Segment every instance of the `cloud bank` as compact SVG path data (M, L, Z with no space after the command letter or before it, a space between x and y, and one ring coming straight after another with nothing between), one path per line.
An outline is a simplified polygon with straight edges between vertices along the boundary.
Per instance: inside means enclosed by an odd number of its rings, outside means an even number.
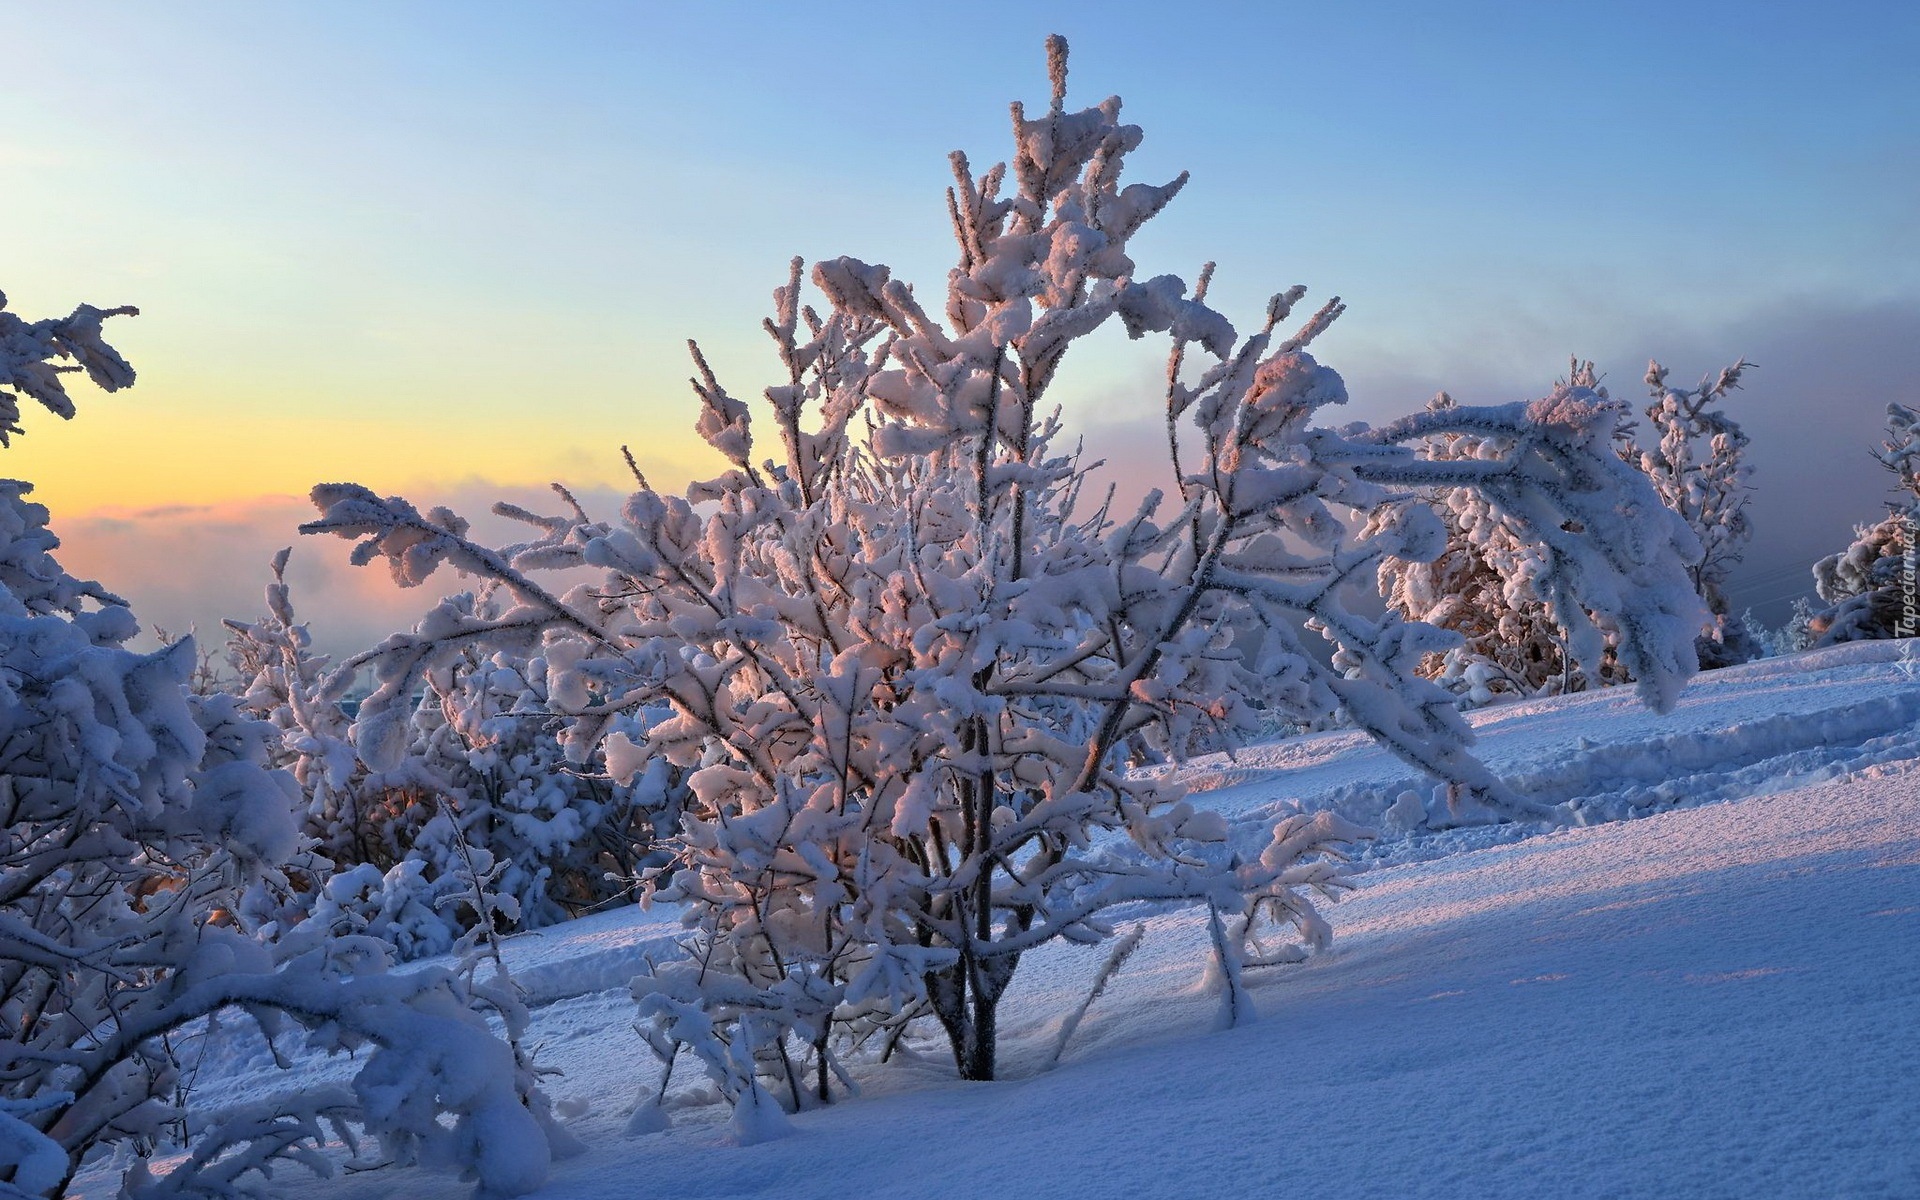
M340 538L299 535L298 525L315 517L315 508L303 497L273 495L212 505L103 510L68 519L56 511L51 525L63 541L58 556L72 574L96 579L128 600L144 626L140 645L153 645L161 629L175 635L196 631L203 650L225 645L224 617L252 621L265 613L264 589L271 577L270 560L281 547L293 547L287 574L297 615L310 628L319 651L339 656L369 647L393 631L408 629L443 596L470 588L475 581L444 568L419 589L398 588L382 564L354 568L348 558L352 543ZM537 511L561 511L553 494L545 489L501 486L474 480L439 489L411 492L407 497L418 505L445 504L471 520L482 539L510 537L524 527L489 514L493 501L507 499ZM615 515L621 496L604 487L577 493L590 512Z

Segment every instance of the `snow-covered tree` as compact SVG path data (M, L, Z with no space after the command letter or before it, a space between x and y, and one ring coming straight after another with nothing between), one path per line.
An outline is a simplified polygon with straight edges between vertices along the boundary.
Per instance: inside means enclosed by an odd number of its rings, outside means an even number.
M342 483L316 487L313 531L357 539L356 562L384 559L401 586L419 585L443 564L499 583L513 603L493 617L445 604L416 631L384 642L352 735L364 759L384 769L406 752L409 697L477 643L544 660L546 700L577 763L599 752L617 780L662 757L691 771L677 864L654 877L654 895L688 905L691 955L636 984L656 1049L695 1054L735 1100L745 1136L766 1132L759 1115L829 1089L845 1039L888 1036L923 1013L939 1020L963 1077L994 1076L997 1005L1026 951L1049 940L1101 941L1113 907L1138 901L1200 901L1217 912L1219 975L1239 1012L1241 968L1292 961L1329 934L1312 901L1342 888L1339 847L1360 833L1329 814L1281 819L1256 845L1229 845L1225 822L1190 803L1172 780L1128 774L1120 752L1130 736L1177 752L1196 729L1250 730L1262 705L1306 722L1341 710L1407 761L1450 783L1460 804L1541 815L1471 757L1454 697L1415 674L1421 658L1453 640L1430 626L1357 614L1346 601L1384 555L1431 558L1445 542L1437 521L1413 506L1355 528L1417 487L1476 489L1544 549L1546 586L1592 620L1573 623L1573 653L1597 659L1608 627L1649 703L1668 705L1695 666L1692 638L1703 622L1684 564L1699 548L1638 472L1612 453L1613 410L1587 389L1566 386L1533 403L1432 411L1376 429L1315 424L1346 388L1307 348L1343 309L1336 299L1284 333L1302 288L1279 294L1245 337L1226 318L1175 276L1137 273L1129 241L1187 182L1121 185L1122 165L1142 138L1114 98L1080 112L1065 109L1065 44L1049 40L1053 102L1038 115L1014 106L1014 158L979 174L957 153L948 208L959 257L937 310L885 267L837 257L811 270L825 307L805 304L797 260L766 324L783 368L757 412L729 392L694 348L699 432L729 467L679 496L638 481L618 520L531 516L533 539L496 550L473 541L462 518ZM1049 394L1073 345L1109 321L1172 341L1165 414L1178 489L1122 514L1088 496L1089 468L1067 447ZM1500 440L1505 450L1470 461L1433 459L1420 448L1451 433ZM549 590L537 573L586 565L606 573L600 585ZM633 737L613 723L659 702L675 714ZM1303 627L1339 646L1345 669L1329 670L1302 641Z
M1702 545L1702 555L1689 569L1696 588L1707 608L1712 625L1701 636L1698 648L1703 667L1731 666L1757 657L1765 651L1739 617L1732 613L1724 589L1731 570L1739 562L1752 530L1744 510L1751 488L1752 467L1744 460L1749 439L1738 423L1716 405L1725 401L1750 365L1743 358L1689 390L1667 386L1667 368L1650 361L1645 378L1654 398L1645 410L1654 440L1652 445L1629 444L1622 451L1648 475L1664 503L1683 518Z
M1858 526L1854 542L1843 552L1821 559L1813 568L1816 592L1825 607L1805 615L1802 626L1812 644L1827 645L1848 641L1920 635L1920 555L1916 555L1915 538L1920 529L1920 412L1895 402L1888 405L1887 434L1873 457L1896 476L1896 498L1888 502L1889 515L1875 524Z
M190 637L147 655L125 648L139 627L126 604L96 583L73 578L58 563L46 508L27 499L30 484L0 480L0 1193L57 1197L88 1152L114 1142L144 1149L183 1125L175 1035L225 1007L241 1006L274 1038L290 1018L324 1048L374 1047L350 1086L291 1099L274 1109L226 1116L200 1139L189 1161L157 1180L138 1162L125 1183L129 1195L222 1196L285 1157L327 1166L317 1152L328 1129L359 1127L398 1157L429 1149L466 1165L487 1197L521 1193L544 1178L549 1150L529 1074L467 1003L470 985L450 971L382 975L382 948L368 939L309 937L266 946L236 923L242 890L273 875L298 848L293 780L266 765L272 728L248 717L230 695L197 696L187 688L199 660ZM59 375L77 362L108 391L129 385L134 373L100 337L103 311L83 306L71 319L30 324L0 311L0 385L7 433L19 433L17 392L72 415Z

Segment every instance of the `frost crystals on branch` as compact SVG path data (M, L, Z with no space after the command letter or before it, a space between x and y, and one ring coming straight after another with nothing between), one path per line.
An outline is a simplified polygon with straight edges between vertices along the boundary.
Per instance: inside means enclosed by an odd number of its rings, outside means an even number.
M1205 286L1136 271L1129 239L1185 185L1120 182L1141 130L1120 120L1120 100L1066 110L1064 42L1052 40L1052 102L1037 115L1014 106L1012 162L978 173L956 153L948 208L959 257L937 312L885 267L839 257L812 268L825 307L805 304L796 260L765 324L784 368L759 411L727 390L695 349L698 430L729 468L678 497L640 483L617 521L524 514L536 536L498 551L472 542L461 519L343 484L317 487L315 531L358 539L357 560L386 559L402 584L418 583L443 562L503 585L513 604L491 618L447 608L376 654L379 690L360 712L355 741L380 766L401 744L387 733L410 696L471 644L538 644L572 756L625 779L659 756L691 772L675 867L654 877L654 895L687 904L690 954L638 982L647 1034L664 1057L692 1051L740 1107L744 1137L767 1132L753 1113L827 1097L850 1044L892 1045L906 1022L930 1013L945 1031L963 1077L994 1076L997 1006L1026 951L1054 938L1091 944L1112 936L1109 912L1132 901L1198 901L1219 915L1222 976L1296 959L1330 934L1313 902L1344 887L1339 848L1363 833L1329 814L1293 815L1244 843L1172 781L1128 773L1122 755L1130 739L1176 754L1200 731L1229 739L1258 728L1262 705L1305 723L1343 710L1397 754L1504 813L1545 815L1473 760L1453 696L1415 674L1421 658L1457 640L1429 626L1356 614L1345 602L1384 556L1432 557L1445 539L1432 515L1396 503L1418 488L1471 488L1545 548L1553 588L1617 633L1649 702L1668 705L1690 672L1701 616L1682 562L1698 548L1641 477L1611 452L1612 411L1576 387L1531 404L1429 413L1379 430L1322 428L1318 413L1347 399L1342 379L1307 350L1343 309L1334 299L1285 332L1301 288L1277 296L1248 336L1205 302ZM1166 421L1179 490L1120 515L1086 496L1090 467L1065 449L1049 393L1073 345L1108 321L1171 341ZM1498 440L1504 449L1473 461L1436 461L1422 447L1451 432ZM605 582L557 594L534 581L540 570L600 567ZM637 735L611 731L621 716L664 701L673 713ZM1343 670L1329 670L1301 640L1302 626L1338 645Z

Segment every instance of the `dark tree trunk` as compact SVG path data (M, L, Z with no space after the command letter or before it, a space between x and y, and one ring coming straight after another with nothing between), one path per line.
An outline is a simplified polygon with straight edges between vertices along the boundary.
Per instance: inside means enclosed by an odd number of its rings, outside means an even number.
M960 1063L961 1078L971 1080L991 1080L995 1078L996 1065L998 988L990 995L976 988L972 996L971 1037L966 1047L965 1060Z
M963 950L961 960L952 966L928 973L925 980L932 1007L948 1038L959 1076L968 1080L988 1081L996 1078L997 1006L1013 973L1018 955L1001 956L988 964L980 963Z

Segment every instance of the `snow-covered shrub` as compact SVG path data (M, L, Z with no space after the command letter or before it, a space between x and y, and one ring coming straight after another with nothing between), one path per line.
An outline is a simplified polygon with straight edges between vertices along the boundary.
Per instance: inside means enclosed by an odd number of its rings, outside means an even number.
M427 678L405 726L406 749L388 771L368 770L348 737L351 721L340 701L359 671L357 658L337 667L311 652L308 631L297 620L284 576L287 551L274 561L265 617L251 623L231 621L230 659L247 681L246 705L281 731L278 762L294 774L305 798L305 825L317 854L290 896L252 896L255 916L283 930L310 918L332 929L379 936L408 958L446 952L481 919L460 876L468 855L479 855L493 865L488 917L509 929L541 927L630 895L641 867L656 855L657 831L677 824L680 780L662 759L627 783L567 763L545 697L546 663L501 650L470 648ZM444 603L469 614L490 614L489 601L467 592ZM627 718L629 732L638 732L645 715Z
M593 763L586 769L567 760L547 692L550 666L544 657L473 647L435 674L413 716L405 763L444 798L439 815L420 829L405 857L424 862L432 880L447 879L462 844L500 864L494 890L510 902L499 915L514 928L538 928L630 896L642 865L655 850L657 823L668 832L678 823L679 778L662 758L616 783ZM482 620L498 614L489 600L463 595L446 603L467 606ZM625 735L639 734L647 715L635 713L620 724Z
M1447 533L1444 551L1430 562L1389 557L1379 571L1379 585L1388 605L1402 616L1459 633L1462 643L1423 662L1422 672L1475 706L1514 696L1544 695L1632 681L1632 671L1611 649L1619 635L1603 620L1598 623L1606 646L1597 657L1569 651L1569 638L1595 615L1573 610L1550 574L1551 553L1486 495L1463 489L1430 491L1418 500L1436 510ZM1620 457L1645 473L1663 504L1685 522L1701 548L1687 569L1708 616L1695 650L1704 664L1718 666L1744 661L1762 652L1746 622L1730 615L1723 585L1751 531L1744 513L1751 469L1742 458L1748 440L1737 424L1711 404L1735 388L1748 363L1738 362L1691 391L1666 387L1666 369L1652 362L1645 378L1655 397L1645 411L1656 439L1651 449L1637 445L1626 404L1611 399L1589 363L1575 359L1561 389L1576 390L1612 412ZM1467 461L1508 452L1502 437L1450 434L1434 440L1427 451L1434 459ZM1455 405L1443 392L1429 410L1447 410Z
M1803 623L1810 644L1827 645L1848 641L1920 635L1920 585L1915 581L1920 562L1916 555L1915 536L1920 530L1920 412L1895 402L1888 405L1887 435L1873 457L1896 476L1896 499L1888 502L1889 514L1876 524L1858 526L1854 542L1844 551L1818 561L1813 568L1816 592L1825 607L1808 613Z
M1604 647L1618 639L1614 631L1602 625L1603 650L1582 669L1569 651L1569 628L1587 613L1565 611L1566 589L1554 586L1552 553L1490 496L1473 488L1428 489L1403 504L1430 507L1446 532L1444 549L1431 559L1388 556L1381 561L1377 581L1387 605L1401 616L1458 634L1459 643L1424 658L1418 670L1472 706L1629 681L1618 658ZM1502 457L1513 451L1510 438L1452 432L1430 439L1424 453L1434 461L1471 462ZM1556 387L1581 390L1593 405L1609 407L1615 424L1626 414L1597 383L1589 365L1576 362L1568 380ZM1430 403L1429 412L1444 413L1458 407L1444 392ZM1376 521L1403 519L1399 513L1383 508Z
M377 682L352 731L363 758L384 770L407 753L410 697L478 644L545 662L545 700L576 763L600 752L617 780L662 757L691 771L675 867L654 877L654 895L688 905L691 955L636 983L650 1039L668 1057L690 1048L738 1104L747 1137L767 1132L756 1114L829 1090L843 1038L884 1037L929 1012L945 1029L962 1076L993 1077L997 1005L1026 950L1052 939L1102 941L1113 907L1140 900L1205 902L1222 915L1217 947L1230 995L1243 967L1292 961L1329 934L1312 901L1342 888L1339 847L1360 832L1329 814L1285 817L1252 846L1229 846L1226 823L1189 803L1173 780L1128 774L1120 752L1130 736L1176 752L1205 727L1231 737L1266 719L1255 703L1304 723L1342 711L1403 758L1451 784L1460 803L1541 814L1474 760L1453 696L1415 674L1421 659L1457 640L1431 626L1357 614L1346 601L1384 555L1430 559L1445 543L1438 521L1411 506L1355 527L1417 488L1474 488L1543 549L1548 587L1594 621L1574 624L1573 653L1597 660L1608 628L1649 703L1669 705L1694 667L1693 637L1704 621L1683 565L1698 545L1610 444L1615 411L1587 388L1563 387L1536 403L1432 411L1377 429L1314 424L1347 391L1307 347L1343 309L1332 300L1290 334L1279 331L1304 289L1278 295L1248 336L1213 308L1175 276L1137 274L1128 242L1186 183L1121 185L1122 164L1142 138L1113 99L1075 113L1064 109L1065 45L1050 40L1053 104L1034 117L1015 105L1013 162L978 174L956 153L949 210L960 256L937 312L884 267L838 257L812 269L825 308L804 304L797 260L766 324L783 367L760 415L725 389L695 349L698 432L730 465L678 497L639 481L618 520L519 515L537 536L501 550L476 543L461 518L343 483L318 486L313 531L358 539L356 561L385 560L399 585L417 586L443 564L498 583L511 604L490 617L451 603L371 656ZM1120 515L1088 497L1089 467L1068 450L1048 394L1072 346L1108 321L1172 341L1165 414L1178 489ZM1499 441L1504 449L1470 461L1435 459L1421 449L1452 433ZM539 571L599 567L605 582L550 591ZM675 714L636 737L614 723L663 701ZM1344 669L1329 670L1301 640L1303 627L1339 646Z
M248 716L231 695L196 696L187 688L199 659L189 637L148 655L124 648L139 627L126 604L97 584L69 576L57 561L46 508L27 500L30 484L0 480L0 958L0 1189L17 1196L57 1196L93 1149L121 1142L143 1151L187 1127L172 1034L228 1006L243 1006L272 1038L290 1016L324 1048L374 1047L349 1089L287 1101L283 1107L216 1124L187 1163L157 1182L138 1164L126 1182L130 1195L227 1196L242 1177L318 1150L322 1120L350 1122L380 1139L395 1156L425 1154L464 1164L489 1197L528 1191L544 1177L549 1147L534 1110L532 1080L467 1003L468 983L447 970L399 977L381 974L382 948L366 939L306 937L269 946L248 935L235 916L243 890L274 877L298 848L294 781L266 765L274 730ZM99 338L101 310L83 308L69 321L27 324L0 312L0 382L70 415L54 357L77 359L109 390L132 383L132 370ZM8 398L6 432L17 432L18 407Z

